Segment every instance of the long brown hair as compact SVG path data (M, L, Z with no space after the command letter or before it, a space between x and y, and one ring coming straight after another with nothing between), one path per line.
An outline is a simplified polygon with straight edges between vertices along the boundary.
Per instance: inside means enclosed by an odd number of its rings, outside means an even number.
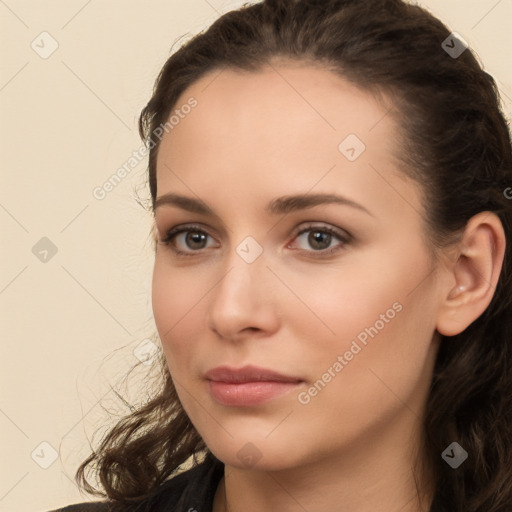
M269 0L224 14L207 30L187 42L167 60L156 81L152 97L140 115L140 134L150 149L148 178L153 206L157 195L156 158L159 146L158 127L164 126L183 91L207 73L228 67L255 71L281 57L322 65L364 89L388 93L394 100L401 128L403 172L415 179L423 190L431 246L444 247L478 212L489 211L497 213L506 233L507 244L504 266L491 304L481 316L459 335L442 339L435 367L424 423L426 446L436 480L432 510L440 508L456 512L510 512L512 508L512 278L512 156L510 135L493 78L483 71L470 48L458 56L450 55L443 42L448 40L453 48L457 41L450 38L450 30L424 9L398 0ZM209 452L179 402L163 355L159 362L162 369L162 384L148 404L119 421L77 471L76 480L87 492L123 503L143 498L176 471L188 457ZM467 460L456 470L447 465L440 455L455 440L470 454ZM85 476L86 469L96 471L103 492L92 487Z

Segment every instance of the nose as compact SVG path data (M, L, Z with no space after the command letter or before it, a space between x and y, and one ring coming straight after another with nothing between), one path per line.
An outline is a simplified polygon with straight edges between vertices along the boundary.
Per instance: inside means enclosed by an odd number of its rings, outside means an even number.
M276 290L272 288L271 275L262 258L250 264L243 261L236 255L234 259L230 260L231 265L229 269L212 292L207 314L207 322L208 328L215 332L217 336L229 340L237 341L249 336L269 336L278 331L280 324L280 318L277 301Z

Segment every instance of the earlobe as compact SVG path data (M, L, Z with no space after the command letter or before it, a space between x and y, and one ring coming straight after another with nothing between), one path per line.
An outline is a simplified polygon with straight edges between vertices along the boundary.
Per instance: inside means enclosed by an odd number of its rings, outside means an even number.
M439 333L446 336L454 336L465 330L468 326L484 313L491 301L497 285L502 268L505 250L505 236L502 224L498 216L490 212L481 212L470 219L466 226L463 236L459 244L458 255L454 264L447 271L450 275L446 282L450 284L441 289L441 299L436 328Z

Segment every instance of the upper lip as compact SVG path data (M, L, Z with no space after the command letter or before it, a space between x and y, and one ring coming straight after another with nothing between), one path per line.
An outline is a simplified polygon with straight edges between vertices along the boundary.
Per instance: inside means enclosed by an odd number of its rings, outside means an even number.
M284 375L272 370L250 365L248 365L237 369L225 366L216 367L205 373L205 379L218 382L237 383L265 381L280 382L301 382L301 379L291 376Z

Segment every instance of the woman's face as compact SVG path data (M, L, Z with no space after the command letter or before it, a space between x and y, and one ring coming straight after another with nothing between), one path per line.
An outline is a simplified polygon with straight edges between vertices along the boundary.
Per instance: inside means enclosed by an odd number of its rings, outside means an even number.
M228 465L282 470L329 457L356 462L363 449L383 458L399 444L412 453L430 383L437 345L434 341L439 287L430 252L425 244L420 188L401 174L392 155L399 150L399 137L389 107L325 69L282 63L255 73L225 70L209 74L188 88L174 107L175 117L162 139L157 162L157 206L155 210L158 239L153 284L153 310L168 365L184 409L212 452Z

